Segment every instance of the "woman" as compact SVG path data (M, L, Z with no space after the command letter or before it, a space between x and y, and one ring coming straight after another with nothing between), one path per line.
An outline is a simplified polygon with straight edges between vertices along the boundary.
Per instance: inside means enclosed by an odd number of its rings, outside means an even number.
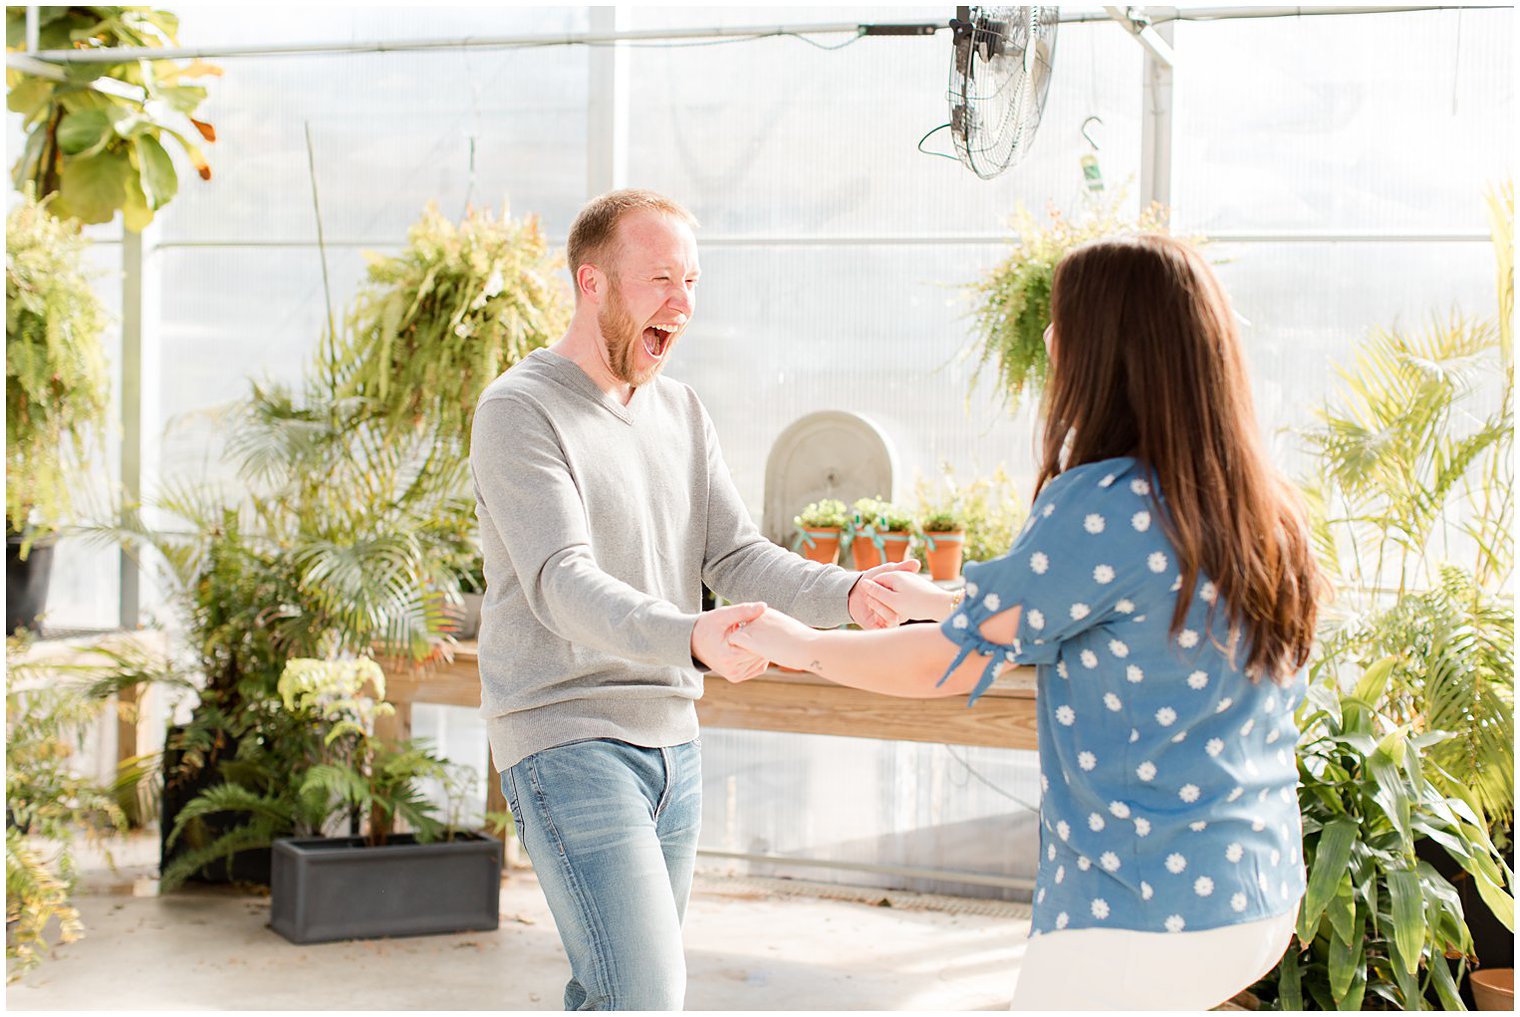
M1233 312L1219 283L1195 248L1170 237L1143 235L1090 243L1064 257L1054 276L1042 455L1030 519L1006 557L967 567L964 600L906 572L884 577L879 607L896 615L944 622L883 632L814 631L773 610L733 633L733 644L843 684L901 696L980 695L1003 665L1037 665L1042 798L1041 853L1030 939L1014 1008L1207 1008L1222 1002L1270 970L1287 946L1305 883L1296 785L1294 706L1301 700L1320 587L1298 496L1270 465L1258 432Z

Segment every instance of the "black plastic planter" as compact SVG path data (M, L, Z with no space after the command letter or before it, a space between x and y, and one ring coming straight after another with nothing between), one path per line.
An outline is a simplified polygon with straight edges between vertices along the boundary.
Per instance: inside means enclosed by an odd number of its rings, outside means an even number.
M419 845L408 835L395 835L385 847L368 847L361 838L312 838L276 840L272 851L271 927L292 943L303 944L341 940L491 930L498 928L503 842L486 836L465 833L452 840Z
M40 620L45 610L49 585L54 545L51 537L44 537L33 543L25 560L20 559L21 536L7 531L7 557L6 636L20 627L39 635L41 631Z

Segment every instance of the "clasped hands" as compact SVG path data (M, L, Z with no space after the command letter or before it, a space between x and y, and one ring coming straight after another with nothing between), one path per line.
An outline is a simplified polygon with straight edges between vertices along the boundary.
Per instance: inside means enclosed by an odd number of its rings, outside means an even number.
M808 669L806 640L815 630L759 601L721 607L700 615L692 634L692 656L714 672L736 683L761 675L773 663L797 669ZM881 565L862 573L849 593L849 615L862 629L887 629L908 619L933 617L945 593L925 578L915 575L921 566L918 561L912 559Z

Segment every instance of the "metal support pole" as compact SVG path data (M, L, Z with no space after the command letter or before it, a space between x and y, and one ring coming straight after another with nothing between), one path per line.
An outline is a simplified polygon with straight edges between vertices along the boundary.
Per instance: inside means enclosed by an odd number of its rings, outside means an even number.
M158 389L159 364L158 327L160 308L159 267L156 246L158 227L155 222L139 233L124 229L122 248L121 427L120 471L123 495L133 510L140 504L158 456L145 440L151 421L156 420L159 408ZM141 624L142 596L141 569L124 549L120 556L120 590L119 625L130 631Z
M623 45L593 46L588 53L589 74L587 132L587 198L625 186L627 181L628 93L628 52ZM596 35L617 37L626 23L625 8L609 6L589 7L591 32Z
M1172 133L1174 100L1174 68L1171 60L1161 60L1151 48L1147 48L1143 68L1142 145L1139 196L1142 209L1156 203L1170 208L1172 201L1171 185L1173 144ZM1146 30L1158 34L1169 49L1175 46L1175 23L1169 21ZM1157 18L1176 15L1174 8L1149 8L1146 12Z

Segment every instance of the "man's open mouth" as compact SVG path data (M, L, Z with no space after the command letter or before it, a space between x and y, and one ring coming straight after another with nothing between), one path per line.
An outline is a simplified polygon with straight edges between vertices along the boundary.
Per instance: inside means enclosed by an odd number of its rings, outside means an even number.
M650 326L645 329L642 337L645 350L655 359L661 359L668 349L676 330L674 327L656 326Z

